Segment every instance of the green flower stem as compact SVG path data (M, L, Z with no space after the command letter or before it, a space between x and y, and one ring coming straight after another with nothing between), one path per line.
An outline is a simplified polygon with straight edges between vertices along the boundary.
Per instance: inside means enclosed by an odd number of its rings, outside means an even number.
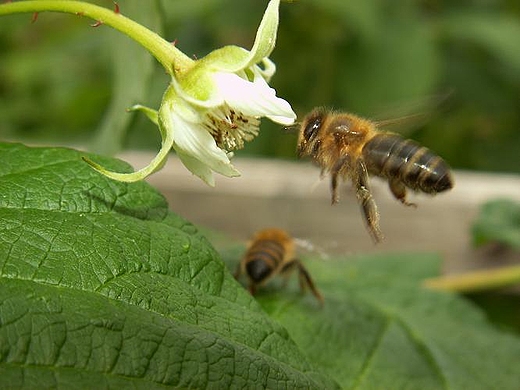
M458 275L452 275L428 279L423 282L423 286L432 289L464 293L476 292L486 290L501 288L510 286L520 284L520 266L511 266L497 269L485 270L470 272Z
M0 4L0 16L21 13L37 13L49 11L69 13L90 18L103 24L111 27L121 32L142 45L159 61L169 74L174 74L174 72L183 72L193 64L193 60L180 51L175 46L152 31L132 20L120 14L108 9L91 4L79 1L49 0L39 0L37 1L23 1Z

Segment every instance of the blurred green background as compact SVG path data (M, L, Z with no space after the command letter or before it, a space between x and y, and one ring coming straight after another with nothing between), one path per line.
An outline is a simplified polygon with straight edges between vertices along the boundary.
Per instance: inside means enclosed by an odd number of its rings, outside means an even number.
M353 112L376 119L389 119L418 113L422 118L392 129L418 141L439 153L455 168L494 171L520 172L520 1L479 1L302 0L282 4L278 44L272 56L278 70L272 81L280 96L288 100L300 117L317 105ZM31 24L31 14L0 17L0 139L57 145L88 145L97 152L112 153L124 148L157 149L159 142L158 130L141 115L125 113L125 108L137 102L157 108L168 79L161 67L145 50L127 38L105 26L90 28L92 21L71 15L43 13ZM120 0L121 12L160 33L186 53L200 58L213 49L230 43L251 48L257 27L266 5L267 0L170 0L154 1ZM236 155L274 156L294 159L296 137L283 131L279 126L263 120L261 135ZM112 8L112 1L96 1L99 5Z

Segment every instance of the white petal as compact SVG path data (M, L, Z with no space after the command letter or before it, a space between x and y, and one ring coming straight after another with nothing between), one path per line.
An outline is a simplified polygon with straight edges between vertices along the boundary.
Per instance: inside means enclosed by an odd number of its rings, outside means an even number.
M192 157L185 154L182 151L178 150L176 152L179 158L186 168L190 171L195 175L202 179L207 185L214 187L215 183L213 172L207 165Z
M214 171L229 177L239 176L240 174L233 166L225 152L218 147L213 138L202 126L200 122L196 123L190 122L184 119L183 116L186 108L188 112L192 111L181 103L171 113L171 124L173 131L174 144L173 148L183 154L197 160ZM188 170L191 167L187 166Z
M244 79L232 73L216 72L214 78L217 85L219 94L221 95L228 105L248 116L257 116L261 117L266 116L276 122L286 125L294 123L296 116L288 102L283 99L276 97L276 91L268 85L264 79L259 75L251 82Z

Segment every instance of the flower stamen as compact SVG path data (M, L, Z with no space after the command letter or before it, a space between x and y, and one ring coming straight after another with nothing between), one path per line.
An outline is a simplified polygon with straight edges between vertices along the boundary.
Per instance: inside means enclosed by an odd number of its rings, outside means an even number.
M243 148L245 142L253 140L258 135L259 129L260 119L256 117L246 115L233 109L229 105L225 104L216 109L209 111L206 115L206 119L203 123L204 126L213 137L218 147L227 151L237 150Z

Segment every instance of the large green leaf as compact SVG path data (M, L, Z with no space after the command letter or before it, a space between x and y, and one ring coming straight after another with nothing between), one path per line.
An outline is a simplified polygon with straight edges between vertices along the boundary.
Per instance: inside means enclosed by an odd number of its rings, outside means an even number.
M490 324L481 311L465 299L454 294L427 290L420 283L425 279L438 275L442 263L437 255L417 254L379 254L309 261L305 263L325 298L325 304L322 309L311 294L303 297L299 294L296 279L284 290L274 282L259 292L258 299L266 312L285 326L292 337L315 365L327 373L346 389L518 389L520 373L520 338L512 334L500 331ZM237 255L237 248L221 252L231 268Z
M0 388L158 388L170 386L200 388L337 388L376 389L517 389L520 363L520 337L496 329L476 307L457 295L425 290L420 282L439 273L440 259L433 255L371 255L305 262L326 300L322 308L312 295L299 296L295 283L282 290L270 285L257 296L260 306L235 282L203 235L192 225L169 212L164 197L144 183L117 183L97 174L81 161L81 153L66 149L31 148L0 144L0 293ZM244 246L228 246L229 252L222 251L229 267L235 267ZM129 169L127 164L94 156L97 161L117 170Z
M0 313L0 388L158 388L165 386L200 388L258 387L329 388L337 386L315 371L282 327L265 315L257 304L232 278L214 250L194 226L169 212L164 198L145 183L129 184L114 182L96 173L82 161L80 152L66 149L30 148L20 145L2 144L0 148ZM118 170L129 169L127 164L94 156L106 166Z

